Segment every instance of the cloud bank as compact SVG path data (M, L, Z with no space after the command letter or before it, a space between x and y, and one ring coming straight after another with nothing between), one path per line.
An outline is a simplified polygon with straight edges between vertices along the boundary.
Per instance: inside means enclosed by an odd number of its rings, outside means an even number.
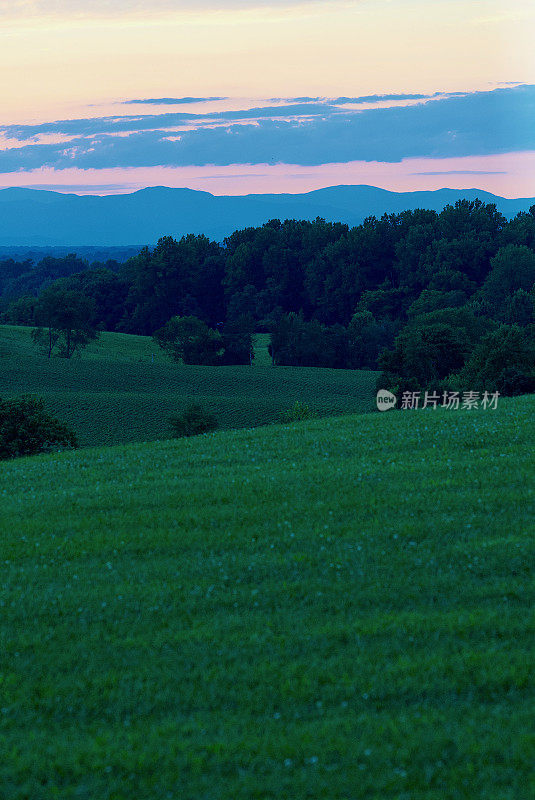
M17 144L0 151L0 172L36 169L41 167L94 169L162 166L179 167L188 165L282 163L305 165L357 161L399 162L404 159L421 157L446 158L535 150L535 86L517 86L461 95L425 96L425 101L402 106L378 107L359 110L346 108L348 98L318 101L312 98L239 110L196 113L179 111L159 114L122 115L89 119L60 120L37 125L9 125L0 129L4 139ZM64 137L61 142L36 144L35 137L53 136ZM394 95L393 99L416 99L413 95Z

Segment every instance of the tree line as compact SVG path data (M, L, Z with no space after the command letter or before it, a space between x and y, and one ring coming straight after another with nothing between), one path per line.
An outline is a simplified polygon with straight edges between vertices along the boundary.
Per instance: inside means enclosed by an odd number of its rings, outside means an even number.
M55 351L69 358L99 330L151 335L178 360L188 363L252 363L251 333L262 330L271 334L270 352L275 365L381 369L383 385L398 388L418 384L419 389L448 380L454 375L489 389L499 387L510 393L534 390L535 206L508 221L491 203L462 200L438 213L423 209L368 218L354 229L340 223L271 220L263 226L238 230L219 244L204 236L162 237L154 248L145 248L122 265L112 262L89 264L72 254L62 259L46 258L36 265L0 260L0 286L4 322L35 326L35 339L50 355ZM61 326L54 308L62 305L77 314L77 327Z

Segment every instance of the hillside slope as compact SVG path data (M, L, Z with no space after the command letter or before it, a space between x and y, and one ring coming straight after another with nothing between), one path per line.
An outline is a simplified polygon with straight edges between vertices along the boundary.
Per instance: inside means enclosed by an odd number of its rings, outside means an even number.
M169 418L180 412L193 400L202 404L216 416L221 428L251 427L280 421L285 411L299 399L322 415L371 411L375 406L375 385L377 373L367 371L280 367L272 367L266 350L268 337L258 336L257 366L209 367L179 365L166 356L149 337L105 333L78 358L49 360L37 351L31 340L31 328L0 325L0 397L27 394L42 396L48 410L74 427L82 446L162 439L170 437Z
M270 800L312 799L516 800L533 796L533 676L532 667L535 542L534 397L500 401L497 411L390 412L207 435L197 439L89 450L17 460L1 465L0 526L2 530L0 648L1 735L0 795L7 800L91 799Z

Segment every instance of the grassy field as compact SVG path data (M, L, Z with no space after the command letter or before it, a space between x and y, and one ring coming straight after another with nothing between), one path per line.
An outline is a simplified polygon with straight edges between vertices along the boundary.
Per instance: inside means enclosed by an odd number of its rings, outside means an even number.
M169 417L179 413L191 399L200 402L216 416L222 429L256 426L280 421L284 412L299 399L322 415L362 412L373 409L376 373L362 371L272 367L267 349L268 336L259 334L255 367L202 367L178 365L171 360L147 337L107 333L84 351L81 358L48 360L34 348L29 327L0 326L0 397L30 393L43 397L49 410L74 428L82 446L165 439L170 436Z
M192 439L83 450L4 462L0 468L1 585L0 650L0 795L3 800L298 800L322 798L329 800L527 800L535 796L533 671L535 531L535 397L500 401L498 411L427 411L356 415L285 426L222 432Z

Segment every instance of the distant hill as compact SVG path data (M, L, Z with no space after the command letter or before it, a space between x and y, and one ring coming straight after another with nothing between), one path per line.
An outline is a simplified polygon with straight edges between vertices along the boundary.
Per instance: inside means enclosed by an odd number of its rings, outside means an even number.
M48 246L24 246L0 245L0 260L10 258L16 261L23 262L28 260L37 263L47 256L52 256L58 258L63 258L72 252L72 247L68 245ZM140 245L130 246L126 245L120 246L86 246L76 245L76 254L90 263L99 262L104 263L110 260L123 263L140 251Z
M314 219L319 216L329 221L340 221L357 226L368 216L419 208L440 210L462 198L476 199L496 204L499 210L509 218L535 204L535 198L506 199L478 189L428 191L399 193L368 186L345 186L341 185L301 194L276 194L233 196L215 196L207 192L159 187L146 188L130 194L102 196L82 196L21 188L0 189L0 247L22 246L29 248L57 246L96 247L154 244L163 234L178 237L188 233L204 234L219 241L237 229L250 226L258 226L273 218Z

